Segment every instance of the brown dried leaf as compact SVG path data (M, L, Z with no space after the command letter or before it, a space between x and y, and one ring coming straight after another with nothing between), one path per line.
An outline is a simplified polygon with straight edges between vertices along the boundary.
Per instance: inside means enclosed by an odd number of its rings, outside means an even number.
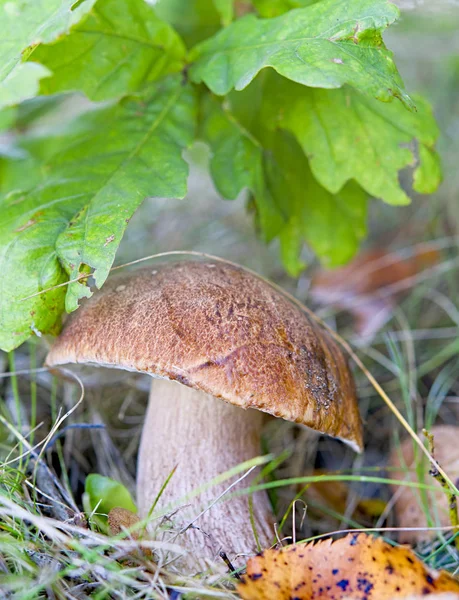
M388 253L381 249L375 249L361 254L353 261L344 267L330 271L320 270L313 278L311 284L311 296L320 303L326 305L333 305L339 309L348 311L353 315L357 332L363 336L372 336L389 319L398 295L415 284L415 276L425 269L436 264L440 258L440 252L433 246L427 243L417 246L410 256L405 256L398 252Z
M246 575L237 588L242 600L310 600L318 598L325 600L391 600L419 595L423 597L430 594L450 591L459 594L459 582L447 573L433 571L420 561L412 551L405 547L393 547L382 540L365 534L352 534L334 542L327 540L307 545L294 545L278 550L268 550L249 560Z
M459 438L459 427L451 425L439 425L431 428L430 433L434 436L435 450L435 458L453 481L457 481L459 477L459 446L457 442ZM398 526L402 528L427 527L426 516L420 498L419 492L407 487L392 486L393 495L396 499L395 510ZM416 469L413 441L409 438L402 443L400 447L393 450L390 459L390 465L399 469L390 474L392 478L402 481L418 481ZM427 500L429 515L439 515L435 525L446 526L451 525L449 514L449 509L447 496L436 479L429 475L429 463L418 451L416 460L424 462L425 483L431 485L438 486L438 492L429 493ZM405 531L401 530L399 534L399 541L403 542L416 543L431 539L437 533L429 530L419 531Z
M138 515L127 509L119 507L115 507L108 512L108 521L109 533L112 535L117 535L124 532L129 531L129 539L138 540L142 539L143 530L137 527L134 531L130 531L136 524L140 522ZM151 548L143 547L141 549L144 555L149 557L152 556L152 552Z
M109 531L111 535L117 535L127 530L129 530L138 523L140 522L139 516L127 509L119 507L115 507L109 511L108 520ZM130 532L130 537L134 539L139 539L139 530Z

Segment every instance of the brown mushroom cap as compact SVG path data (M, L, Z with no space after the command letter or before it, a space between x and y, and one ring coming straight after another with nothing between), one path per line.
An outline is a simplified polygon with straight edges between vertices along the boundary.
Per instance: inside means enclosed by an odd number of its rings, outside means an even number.
M67 321L64 330L46 358L48 367L69 363L87 363L127 369L177 381L244 408L256 408L269 414L306 425L321 432L343 439L358 449L362 448L361 423L352 376L342 352L332 338L294 304L264 281L242 269L219 261L189 260L163 264L113 277Z

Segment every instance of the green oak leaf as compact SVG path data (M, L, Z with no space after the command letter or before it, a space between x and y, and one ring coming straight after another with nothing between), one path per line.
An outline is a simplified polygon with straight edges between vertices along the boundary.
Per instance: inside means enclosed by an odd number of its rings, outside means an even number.
M321 0L252 0L252 3L260 16L269 18L281 15L292 9L308 6Z
M421 97L416 98L417 112L409 112L399 103L382 103L358 92L347 86L338 90L324 90L304 87L274 75L265 86L270 91L263 106L264 117L272 126L286 129L294 135L308 157L313 174L323 187L335 195L349 180L354 179L371 195L394 205L408 204L411 200L399 184L399 170L416 163L414 143L419 146L420 175L415 177L415 185L419 190L434 191L440 182L438 158L433 149L439 132L430 107Z
M337 88L348 84L365 93L386 102L398 96L408 108L413 108L413 103L406 93L390 53L385 47L380 33L399 16L397 6L385 0L325 0L305 8L296 9L273 19L260 19L251 13L236 21L209 39L195 47L190 54L191 61L190 76L194 82L204 82L215 94L224 95L233 89L240 90L246 87L263 68L271 67L286 78L310 87Z
M25 153L25 157L16 159L7 158L0 161L3 187L0 199L0 267L2 274L0 286L0 349L11 350L33 334L54 332L58 329L62 310L76 310L80 298L92 294L84 279L28 299L23 299L82 274L91 273L97 287L101 286L107 277L119 243L132 214L146 196L183 197L186 191L188 169L181 152L193 141L196 117L195 96L189 86L183 84L181 76L173 76L147 86L141 94L108 104L90 106L84 113L52 134L29 133L19 138L17 148Z
M293 0L252 0L252 3L255 8L260 16L266 18L270 18L278 16L294 8L300 7L300 5Z
M88 475L85 481L86 511L90 516L94 511L102 524L104 524L108 521L106 515L114 508L124 508L136 514L137 508L128 489L121 483L108 477L93 473Z
M32 59L46 66L54 74L41 82L41 93L48 94L70 90L81 90L90 98L98 101L107 99L137 90L141 85L158 79L165 75L180 71L184 66L185 47L179 37L169 25L159 19L153 8L143 0L131 0L127 3L116 0L99 0L86 17L71 29L69 33L50 45L41 45L33 52Z
M303 238L300 220L293 218L285 225L279 233L280 249L280 254L283 265L285 266L288 273L294 277L299 275L304 270L307 265L307 263L301 259L301 253L303 245Z
M0 133L6 132L14 126L16 119L16 107L8 107L0 110ZM10 156L10 148L8 142L0 142L0 156L3 155ZM13 149L13 154L15 153Z
M38 93L40 86L40 80L52 74L45 66L32 62L25 63L17 64L12 70L0 83L0 106L11 106L29 98L33 97Z
M336 194L329 193L312 176L307 159L295 139L285 132L266 129L259 121L250 132L229 108L223 108L216 99L204 98L201 111L203 118L200 135L210 146L212 153L210 168L215 185L223 196L230 199L235 198L245 187L252 193L257 212L257 221L264 238L268 241L278 235L280 239L282 260L290 274L297 275L304 266L298 256L305 241L326 265L335 266L344 263L353 256L366 232L367 196L357 184L351 182ZM241 103L250 102L250 97ZM252 100L251 105L257 106Z
M260 143L243 127L229 111L225 111L218 101L210 96L205 96L202 105L202 113L204 117L201 127L200 136L211 146L212 154L210 161L211 175L218 190L224 198L235 199L243 189L248 189L253 194L261 230L265 241L270 241L278 234L284 223L284 218L276 206L267 185L264 170L264 150Z
M49 72L46 68L30 64L26 66L22 64L23 59L28 57L36 45L42 42L49 42L68 30L73 24L77 23L92 6L96 0L86 0L75 5L75 0L43 0L37 1L15 0L0 0L0 20L2 31L0 38L0 106L17 103L37 93L40 79L47 76Z
M215 34L221 27L224 14L228 15L227 8L225 8L229 0L158 0L154 4L154 8L159 17L174 27L179 33L189 47Z
M232 21L234 14L234 9L233 4L234 0L213 0L215 7L220 15L221 19L223 25L228 25Z
M428 194L435 192L442 180L442 172L441 168L440 157L438 153L426 144L419 145L419 163L414 172L413 181L413 189L419 193Z
M352 180L336 193L332 194L322 187L312 175L307 159L292 136L276 130L270 137L266 136L265 144L270 148L265 169L269 188L286 218L286 222L280 234L282 260L293 255L292 248L300 248L302 240L307 243L325 266L336 267L349 261L357 251L360 243L366 234L366 229L368 195ZM296 274L302 263L286 263L287 270L292 274Z

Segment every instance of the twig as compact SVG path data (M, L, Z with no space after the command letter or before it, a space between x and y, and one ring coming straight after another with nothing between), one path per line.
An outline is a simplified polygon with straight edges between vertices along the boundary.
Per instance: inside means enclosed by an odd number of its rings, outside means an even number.
M219 553L220 558L224 561L228 568L230 572L230 574L239 580L241 580L241 578L238 572L228 557L225 551L221 550Z

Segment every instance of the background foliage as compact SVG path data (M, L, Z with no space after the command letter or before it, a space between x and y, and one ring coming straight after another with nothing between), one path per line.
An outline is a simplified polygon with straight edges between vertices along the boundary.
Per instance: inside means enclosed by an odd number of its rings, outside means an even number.
M106 279L128 222L145 197L180 198L186 195L188 168L181 154L197 140L204 140L211 149L210 170L218 191L229 200L248 189L259 232L267 242L279 237L283 264L293 276L303 268L302 249L305 242L327 266L336 266L352 258L366 232L368 199L371 195L393 205L410 202L399 182L400 170L413 166L413 189L424 194L435 190L440 180L439 162L434 147L438 132L428 104L420 98L410 99L381 34L398 17L398 8L385 0L286 0L246 3L223 0L161 0L153 6L141 0L84 0L75 3L45 0L39 3L0 0L0 14L11 34L0 43L0 126L4 131L0 165L0 347L9 351L31 336L58 330L62 311L76 309L80 298L90 295L89 274L98 288ZM41 293L70 279L71 284Z

